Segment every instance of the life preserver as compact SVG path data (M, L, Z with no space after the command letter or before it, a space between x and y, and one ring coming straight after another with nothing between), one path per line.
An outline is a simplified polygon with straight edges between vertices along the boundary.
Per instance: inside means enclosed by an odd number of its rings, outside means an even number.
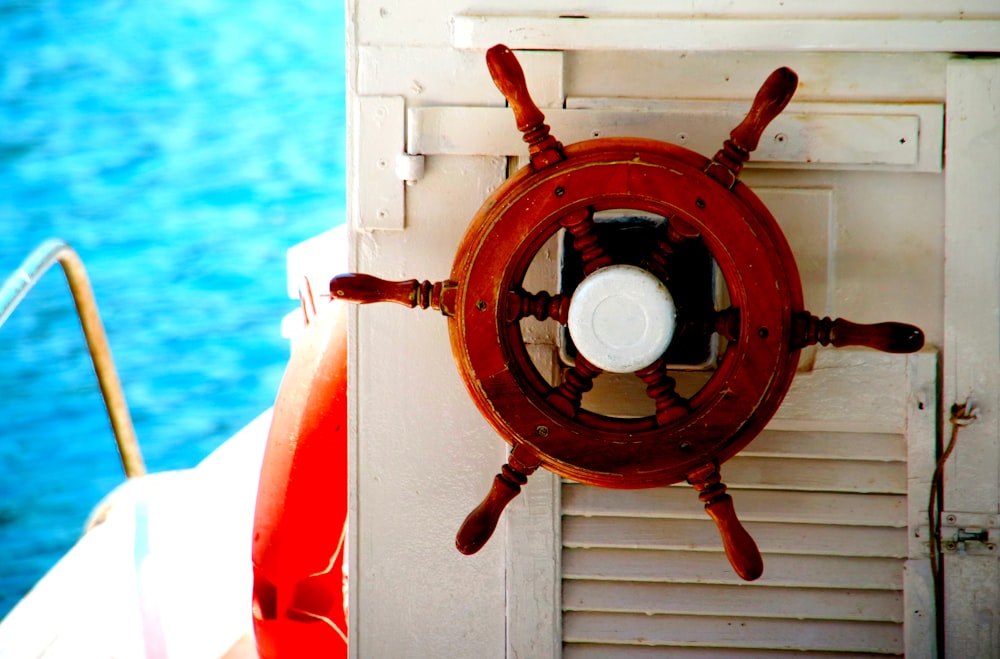
M255 513L252 551L253 569L253 619L258 653L261 658L347 657L346 575L344 570L347 517L347 367L346 314L342 303L334 301L322 308L297 342L278 392L262 468Z

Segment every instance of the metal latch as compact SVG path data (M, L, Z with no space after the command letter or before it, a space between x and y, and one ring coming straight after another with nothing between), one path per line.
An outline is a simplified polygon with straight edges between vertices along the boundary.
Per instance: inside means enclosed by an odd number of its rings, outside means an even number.
M942 552L947 553L989 555L997 553L998 531L999 516L977 513L943 512L942 517L942 524L940 529L941 547Z

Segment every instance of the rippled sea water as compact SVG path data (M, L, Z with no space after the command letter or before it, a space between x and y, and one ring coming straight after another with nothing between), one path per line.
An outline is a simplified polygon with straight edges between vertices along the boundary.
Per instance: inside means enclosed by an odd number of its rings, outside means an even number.
M6 277L41 240L60 236L76 248L88 269L149 470L191 467L272 403L289 350L278 329L281 317L296 306L285 294L284 257L288 246L344 221L344 114L343 5L335 0L172 0L168 2L116 0L0 0L0 277ZM0 618L77 539L90 509L124 477L68 290L56 266L0 330Z

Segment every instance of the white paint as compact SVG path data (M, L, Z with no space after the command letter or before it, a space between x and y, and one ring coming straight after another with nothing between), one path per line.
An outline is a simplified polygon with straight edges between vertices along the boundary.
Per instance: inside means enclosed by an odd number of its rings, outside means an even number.
M559 656L562 645L560 600L562 591L561 568L561 479L551 472L538 469L520 494L505 510L506 524L507 583L518 585L507 589L507 640L506 657L526 658ZM557 380L559 365L551 345L530 345L528 349L540 371L553 382Z
M804 307L815 315L822 316L831 314L830 293L836 259L836 247L835 234L836 222L834 189L827 187L774 187L754 186L753 191L764 203L776 220L795 256L803 291Z
M358 231L362 209L384 192L362 169L349 168L355 269L393 278L445 279L467 221L506 172L505 156L523 154L523 143L485 69L482 50L455 50L463 11L489 16L485 29L495 29L514 15L537 51L521 53L533 92L563 143L603 134L642 134L678 143L713 154L771 69L787 64L799 72L802 83L789 113L794 136L779 145L770 132L741 178L774 205L802 264L811 309L866 322L893 319L918 323L946 354L944 373L950 378L941 307L944 296L942 135L943 103L964 97L961 114L949 109L949 123L966 114L974 126L995 109L977 104L988 84L945 73L951 50L998 43L996 0L966 2L747 0L735 12L731 2L666 0L555 2L541 8L533 0L412 2L355 0L349 4L353 95L403 98L408 153L427 155L424 179L405 190L406 231ZM486 549L471 559L454 554L454 529L483 495L507 448L479 417L450 363L446 320L387 305L358 309L351 323L352 574L357 575L351 595L352 651L356 656L556 656L562 652L560 586L553 576L560 563L572 581L634 580L667 584L690 580L720 584L752 599L756 586L740 586L718 551L669 551L561 548L558 501L570 491L549 474L534 474ZM919 657L933 654L926 567L912 521L920 518L933 456L936 369L929 353L904 359L867 352L820 350L768 428L801 438L799 455L786 434L765 436L723 467L723 479L737 486L736 509L753 523L790 524L807 534L815 527L877 528L878 543L905 528L905 542L889 541L896 555L864 557L779 553L766 555L768 588L864 594L855 600L895 630L877 646ZM969 172L993 147L977 150L974 133L949 133L949 212L957 242L949 295L961 303L964 332L995 343L996 328L981 319L985 282L998 250L969 226L994 222L995 168ZM636 377L598 377L592 397L622 410L649 401ZM672 505L687 488L670 488L670 500L656 499L636 515L684 516L701 514L697 501ZM972 444L949 479L972 490L995 465L975 464ZM375 144L369 119L352 114L351 153L358 158ZM532 30L561 13L590 14L542 43ZM553 366L548 329L530 332L534 360ZM753 625L757 657L779 643L774 626ZM955 587L963 593L998 580L979 571ZM814 620L782 627L798 639L825 625ZM547 247L536 271L554 278L554 249ZM839 599L795 607L814 617ZM978 337L961 362L977 370ZM954 613L973 626L978 602ZM845 626L823 637L832 643L856 629ZM612 647L595 643L592 655L611 656ZM562 38L583 50L553 51ZM831 52L858 43L870 52ZM587 646L570 645L565 654L585 655ZM481 30L482 49L494 44Z
M1000 334L1000 59L956 60L948 66L947 160L945 209L944 360L943 437L950 437L949 408L954 403L972 402L977 408L977 421L959 431L955 450L945 468L944 511L996 515L1000 499L1000 349L997 338ZM997 557L967 554L946 554L945 571L946 652L948 656L998 656L1000 645L1000 567Z
M817 277L824 264L818 259L826 251L826 298L808 298L806 307L812 312L862 322L898 321L915 324L924 330L929 346L941 346L943 338L941 303L928 303L943 296L943 271L942 218L944 210L944 178L941 174L906 172L836 171L814 172L747 168L740 179L753 190L761 190L767 202L783 196L771 210L788 237L804 277L804 293L816 295L821 277ZM825 217L821 198L803 194L798 200L795 190L828 188L830 217ZM860 371L857 376L867 379Z
M357 199L360 211L355 220L355 226L361 230L402 230L405 226L404 195L404 184L395 174L396 157L404 151L404 99L400 96L383 96L379 97L361 97L356 99L356 122L363 133L360 138L366 147L354 154L354 168L372 192Z
M395 162L395 171L396 175L399 179L408 183L413 183L420 180L423 176L425 168L425 157L422 155L413 155L402 153L396 155Z
M942 159L941 104L865 104L795 103L768 127L749 164L816 169L884 169L918 171L940 171ZM749 109L749 102L734 102L597 99L572 97L567 99L567 109L545 109L546 119L556 137L565 144L600 137L644 137L674 143L711 157ZM509 109L460 106L423 106L408 109L407 151L415 154L495 154L524 156L528 153Z
M670 99L731 100L745 103L755 95L761 83L769 73L784 65L799 73L799 83L793 102L882 103L943 103L945 96L944 73L950 53L899 54L893 53L841 53L795 52L776 50L772 52L679 51L633 51L626 53L609 53L605 51L575 51L566 53L565 83L567 96L571 98Z
M676 320L676 308L667 287L648 271L630 265L613 265L599 269L584 279L573 294L569 311L568 328L575 345L591 363L605 371L616 373L630 373L648 366L665 352L673 336Z
M350 631L351 653L359 657L454 656L500 657L504 654L506 630L506 557L503 521L492 540L474 557L463 556L455 548L455 534L466 515L479 503L506 458L506 445L473 406L455 366L448 335L448 320L437 312L414 310L391 304L358 306L356 324L349 328L357 343L349 358L354 425L352 456L355 543L350 550L352 583L349 601L353 625ZM394 280L415 278L439 281L448 277L456 247L471 218L489 192L506 174L505 159L486 157L429 159L422 181L406 190L406 231L354 233L352 249L358 271ZM365 195L375 182L359 177L358 194Z
M935 387L935 355L929 352L911 356L884 355L868 351L824 350L817 360L817 370L799 375L775 420L747 449L721 466L722 476L734 498L738 514L764 554L765 572L757 583L740 584L720 550L717 532L691 489L685 485L636 491L602 489L567 483L563 485L565 656L585 655L588 648L599 647L598 656L631 656L628 651L650 645L683 657L685 647L713 648L717 656L770 656L765 649L904 653L909 657L933 657L933 606L925 549L910 540L924 516L918 510L926 500L926 467L934 449L933 408L918 405ZM877 411L862 402L875 390L890 393Z
M871 52L972 52L993 50L1000 41L1000 20L917 20L874 18L848 20L825 18L742 19L738 18L682 18L599 16L584 18L561 18L555 15L458 15L453 20L453 46L462 49L484 49L501 42L514 49L594 50L757 51L793 51L830 52L864 51Z
M958 19L997 18L1000 13L994 0L975 0L930 2L926 0L883 0L875 4L869 0L844 0L833 5L815 0L742 0L738 3L716 0L622 0L611 5L605 0L554 0L541 5L535 0L483 1L471 4L468 0L436 0L433 5L402 0L384 0L380 2L361 2L358 11L358 39L361 44L389 44L405 46L443 48L452 44L453 33L452 16L466 12L500 15L556 17L562 15L609 17L699 19L710 17L751 21L758 19L833 18L861 19L895 17L899 19L920 19L928 23L933 19ZM774 48L781 48L781 42L776 40ZM619 35L621 43L628 41L623 35ZM720 42L719 48L726 48L727 42Z
M364 96L388 96L405 94L408 107L439 105L478 105L502 107L506 102L489 75L481 52L460 51L449 48L421 49L385 46L361 46L358 55L358 93ZM564 53L557 51L532 51L517 53L532 97L538 107L562 107L564 97L563 84Z
M926 523L929 490L936 461L938 422L937 398L940 385L938 354L923 351L908 358L907 385L904 389L908 394L905 405L906 415L908 556L903 569L904 628L906 655L915 659L930 659L937 656L937 641L934 621L936 613L933 579L930 570L928 538L920 536L919 530Z
M105 500L108 506L106 520L85 534L33 588L0 623L0 659L39 657L58 659L110 657L156 657L160 659L207 659L221 657L242 637L251 635L252 568L250 550L257 487L271 414L270 409L242 429L194 469L157 473L128 481Z

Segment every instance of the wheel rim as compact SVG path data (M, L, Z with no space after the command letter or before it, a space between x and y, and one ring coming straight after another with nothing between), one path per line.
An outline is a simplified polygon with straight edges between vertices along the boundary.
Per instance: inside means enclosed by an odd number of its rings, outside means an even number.
M634 487L678 482L693 468L710 460L724 461L753 437L777 408L793 375L798 352L788 346L792 314L803 309L801 287L792 255L771 214L744 186L730 192L702 172L709 160L683 148L650 140L591 140L567 148L567 159L536 174L527 170L514 177L490 197L473 220L457 255L451 278L462 282L457 293L457 313L450 323L453 350L463 379L478 407L497 430L513 444L524 444L544 465L562 475L596 485ZM626 419L605 416L581 409L573 419L546 400L552 390L527 356L519 323L508 321L508 292L520 287L532 259L544 243L559 230L561 218L588 208L596 211L624 208L678 217L698 230L723 274L733 307L740 310L740 338L728 346L714 375L690 400L691 413L663 426L653 417ZM614 444L616 456L608 458L608 444Z

